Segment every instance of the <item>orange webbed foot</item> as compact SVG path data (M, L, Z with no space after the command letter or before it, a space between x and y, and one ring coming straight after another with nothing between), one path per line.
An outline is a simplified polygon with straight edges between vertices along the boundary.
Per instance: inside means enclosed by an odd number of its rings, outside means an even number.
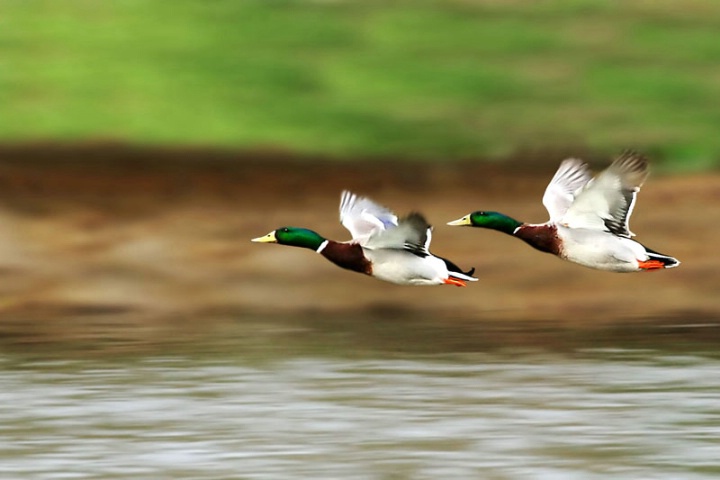
M642 261L638 262L638 267L642 270L652 270L661 269L665 268L665 264L657 260L648 260L646 261Z
M466 287L466 283L462 280L452 278L448 278L443 281L444 284L450 285L454 285L460 287Z

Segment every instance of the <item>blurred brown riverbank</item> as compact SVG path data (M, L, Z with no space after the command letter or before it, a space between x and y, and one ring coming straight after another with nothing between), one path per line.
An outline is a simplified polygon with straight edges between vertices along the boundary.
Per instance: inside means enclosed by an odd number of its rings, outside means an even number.
M202 332L205 318L241 319L247 315L312 315L337 312L381 318L430 313L448 321L531 321L535 319L582 324L642 318L675 318L700 323L720 318L720 257L714 249L720 228L720 173L673 176L652 175L642 190L630 225L641 244L679 258L683 263L678 269L634 274L614 274L589 270L532 250L519 241L496 232L448 227L444 223L479 208L501 211L522 220L541 222L547 218L540 197L561 158L517 159L502 165L477 162L441 164L345 161L298 159L286 154L132 149L115 146L55 147L22 146L0 148L0 334L38 340L65 335L81 338L111 326L130 328L144 336L164 336L181 324L186 332ZM337 212L340 191L347 188L364 194L402 214L417 208L435 225L432 250L465 268L476 267L480 281L466 288L394 286L335 267L312 252L302 249L250 243L250 239L284 225L306 226L332 239L347 240L350 234L339 224Z

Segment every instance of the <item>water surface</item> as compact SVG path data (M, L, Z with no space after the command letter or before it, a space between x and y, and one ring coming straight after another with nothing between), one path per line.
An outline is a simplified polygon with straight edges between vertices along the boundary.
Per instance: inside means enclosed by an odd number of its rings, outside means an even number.
M720 475L720 357L714 353L719 327L713 323L644 322L592 330L535 322L531 324L452 324L438 318L383 319L361 318L284 319L242 318L207 327L212 333L200 336L179 330L165 342L133 342L120 333L82 342L49 343L6 338L0 358L0 478L59 478L428 479L449 478L532 479L711 479Z

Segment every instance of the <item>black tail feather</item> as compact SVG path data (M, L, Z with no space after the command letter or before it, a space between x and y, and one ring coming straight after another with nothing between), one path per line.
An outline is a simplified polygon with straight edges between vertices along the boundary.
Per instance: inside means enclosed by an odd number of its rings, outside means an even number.
M672 268L677 266L681 263L676 258L657 252L645 247L646 251L648 255L651 259L659 261L667 268Z
M449 260L445 258L441 257L437 257L444 261L449 272L453 273L451 272L461 273L468 276L473 276L475 269L474 267L469 270L470 271L465 272L458 266Z

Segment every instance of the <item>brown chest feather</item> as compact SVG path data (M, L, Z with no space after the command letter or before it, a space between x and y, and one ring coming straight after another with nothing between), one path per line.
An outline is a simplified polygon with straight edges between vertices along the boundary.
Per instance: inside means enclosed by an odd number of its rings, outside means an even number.
M541 251L558 255L560 252L560 243L557 234L557 230L554 226L544 225L523 225L513 234L533 247Z
M340 267L369 275L372 275L372 266L369 260L365 258L362 247L357 244L352 244L329 241L327 245L321 252L324 257Z

